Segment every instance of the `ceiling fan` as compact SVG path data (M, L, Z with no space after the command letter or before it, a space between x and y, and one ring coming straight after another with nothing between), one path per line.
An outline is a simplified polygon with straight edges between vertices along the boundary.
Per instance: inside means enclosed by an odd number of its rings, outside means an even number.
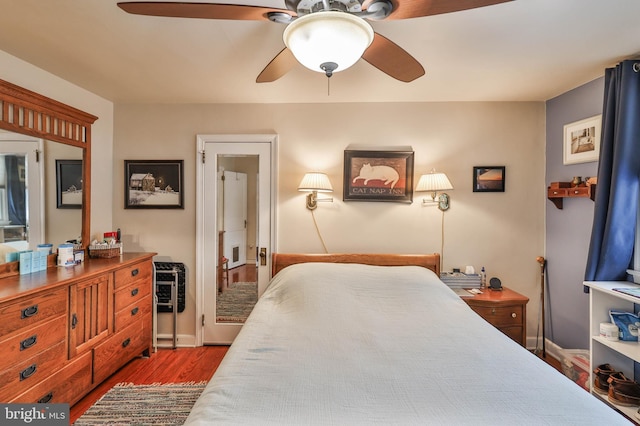
M284 0L286 9L257 6L210 3L164 2L121 2L117 5L128 13L142 15L168 17L235 20L266 20L287 25L283 37L286 47L272 59L257 77L256 83L272 82L283 76L299 62L311 70L325 73L328 77L353 65L360 57L389 76L404 82L410 82L426 74L422 65L401 47L373 30L367 21L394 20L428 16L466 10L508 2L513 0Z

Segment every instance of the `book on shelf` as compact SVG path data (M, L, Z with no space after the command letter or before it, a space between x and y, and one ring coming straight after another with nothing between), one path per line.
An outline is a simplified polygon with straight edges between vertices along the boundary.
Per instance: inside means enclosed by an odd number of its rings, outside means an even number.
M628 288L613 288L613 290L618 292L636 297L640 298L640 288L630 287L626 287Z

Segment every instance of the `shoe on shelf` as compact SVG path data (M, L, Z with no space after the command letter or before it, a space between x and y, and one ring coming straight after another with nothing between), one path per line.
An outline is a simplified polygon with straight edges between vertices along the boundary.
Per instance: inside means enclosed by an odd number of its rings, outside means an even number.
M608 381L609 385L608 396L608 400L613 403L625 406L640 406L640 384L632 380L627 379L622 372L617 372L610 375Z
M603 394L607 394L609 389L609 385L608 380L611 374L618 372L612 368L610 364L606 363L598 366L594 371L594 390L599 393Z

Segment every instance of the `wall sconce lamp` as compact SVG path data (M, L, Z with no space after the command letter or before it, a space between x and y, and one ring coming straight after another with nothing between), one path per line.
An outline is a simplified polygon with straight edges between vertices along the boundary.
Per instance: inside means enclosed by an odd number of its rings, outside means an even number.
M317 207L317 202L325 201L328 202L333 202L333 197L323 198L317 198L317 192L333 192L333 188L327 175L323 173L313 172L310 173L306 173L303 178L298 187L298 191L304 192L305 191L310 191L306 198L306 207L310 210L315 210Z
M421 176L415 190L417 192L431 192L431 200L424 198L423 201L423 205L428 205L433 203L437 203L440 210L445 211L449 209L450 205L450 196L446 193L442 193L438 196L439 191L449 190L453 189L453 187L447 176L443 173L436 173L434 169L430 173Z

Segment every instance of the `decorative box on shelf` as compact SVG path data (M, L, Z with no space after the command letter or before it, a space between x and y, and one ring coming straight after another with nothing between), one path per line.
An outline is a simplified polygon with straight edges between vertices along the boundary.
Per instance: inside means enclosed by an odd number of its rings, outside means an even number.
M88 248L90 258L111 258L119 256L121 252L122 243L115 243L113 244L102 244L90 245Z
M582 181L576 185L572 182L551 182L547 192L548 199L553 202L558 209L563 209L563 202L564 198L574 198L576 197L589 198L593 201L595 200L596 182L595 178L591 178L585 182Z

